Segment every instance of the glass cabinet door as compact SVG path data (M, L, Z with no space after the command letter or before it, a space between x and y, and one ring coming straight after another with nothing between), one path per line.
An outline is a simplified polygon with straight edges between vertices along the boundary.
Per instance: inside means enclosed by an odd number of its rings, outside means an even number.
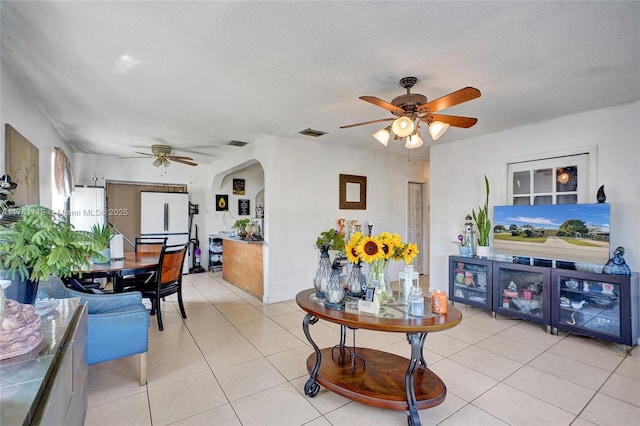
M613 282L604 282L586 279L579 279L572 277L559 277L559 301L560 311L559 322L570 326L583 328L595 332L620 337L620 284Z
M450 256L450 274L449 281L450 292L449 296L450 300L485 308L491 309L492 305L491 294L491 262L465 257Z
M552 301L554 306L552 318L553 327L589 336L607 340L633 347L637 342L640 332L636 326L640 312L640 274L633 272L631 276L611 275L581 271L558 270L553 271Z
M494 293L494 311L500 313L550 325L550 311L549 307L550 293L550 272L548 268L525 265L503 263L495 262L493 273L497 284Z

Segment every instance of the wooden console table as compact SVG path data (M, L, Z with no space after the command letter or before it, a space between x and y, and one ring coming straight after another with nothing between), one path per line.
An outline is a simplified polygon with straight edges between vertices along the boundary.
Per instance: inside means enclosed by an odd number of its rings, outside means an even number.
M315 350L307 359L307 366L310 376L305 385L305 394L313 398L319 391L319 385L345 397L373 406L396 410L409 410L408 421L410 426L421 425L418 410L436 406L443 402L446 396L446 387L440 378L427 368L422 352L427 333L452 328L461 322L462 313L450 305L447 314L430 314L430 299L425 299L426 316L422 317L412 317L407 314L405 305L395 304L382 305L379 315L358 314L357 308L347 303L346 309L333 309L325 307L322 299L317 299L314 288L297 293L296 302L307 314L303 321L303 332ZM411 348L411 358L407 359L390 353L355 346L355 329L405 333ZM320 349L312 339L309 330L309 325L315 323L321 319L341 325L340 342L332 348ZM353 346L347 345L347 328L354 331Z

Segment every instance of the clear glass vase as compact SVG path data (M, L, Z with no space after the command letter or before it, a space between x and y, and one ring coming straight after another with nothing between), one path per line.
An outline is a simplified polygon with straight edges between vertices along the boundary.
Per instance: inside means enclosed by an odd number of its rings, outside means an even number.
M329 254L327 249L321 248L320 260L319 261L314 280L314 286L316 290L316 296L319 298L324 298L326 289L331 275L331 266Z
M381 305L391 302L393 299L393 290L391 286L391 282L387 270L389 262L385 260L381 260L375 261L370 265L370 270L367 279L367 286L375 288L375 296L380 304Z

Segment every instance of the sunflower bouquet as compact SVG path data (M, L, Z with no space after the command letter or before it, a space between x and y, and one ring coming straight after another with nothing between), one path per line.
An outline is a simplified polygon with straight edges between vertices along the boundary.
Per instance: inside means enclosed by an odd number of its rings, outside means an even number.
M413 261L419 252L416 244L412 243L404 242L399 234L387 232L383 232L376 236L366 236L361 232L356 232L350 239L345 249L347 259L354 264L358 264L362 262L369 264L371 271L372 279L381 283L384 282L384 274L391 260L404 261L407 265ZM376 293L383 302L390 300L393 292L389 284L388 287L376 289Z

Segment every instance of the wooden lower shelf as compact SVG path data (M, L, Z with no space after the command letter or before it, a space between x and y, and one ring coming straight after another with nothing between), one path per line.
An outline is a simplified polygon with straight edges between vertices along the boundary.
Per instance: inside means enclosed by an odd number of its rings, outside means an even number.
M408 359L392 354L372 349L356 347L356 353L366 361L366 368L363 370L361 361L357 360L355 373L352 373L350 359L340 364L332 359L332 348L321 349L321 363L316 380L321 385L327 389L347 398L369 405L394 410L408 410L408 406L405 388L405 375L409 363ZM446 387L441 379L437 375L427 368L418 365L415 371L414 379L417 409L424 409L436 406L442 403L446 397ZM316 356L314 351L307 359L307 369L310 373L315 364Z

